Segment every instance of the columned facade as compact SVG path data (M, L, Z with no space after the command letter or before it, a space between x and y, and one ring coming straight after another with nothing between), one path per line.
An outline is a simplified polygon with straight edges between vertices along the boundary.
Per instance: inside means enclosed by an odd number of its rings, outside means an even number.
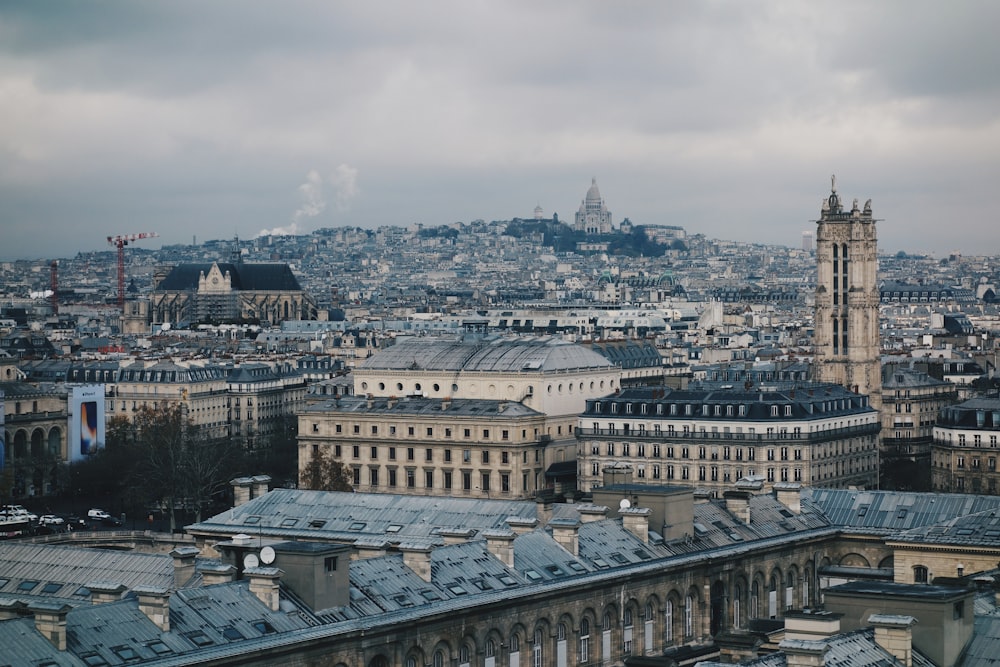
M877 281L877 242L875 221L869 199L861 209L856 198L851 209L845 210L833 180L831 195L824 201L816 235L817 281L815 304L815 372L817 381L839 384L855 392L869 395L872 408L881 408L881 387L879 329L879 293Z

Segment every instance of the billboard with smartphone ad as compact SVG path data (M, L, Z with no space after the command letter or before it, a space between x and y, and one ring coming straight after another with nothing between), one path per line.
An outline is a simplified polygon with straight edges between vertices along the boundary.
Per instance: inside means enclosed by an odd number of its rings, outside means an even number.
M69 404L68 447L70 461L77 461L85 458L105 443L105 396L104 385L79 385L70 387Z

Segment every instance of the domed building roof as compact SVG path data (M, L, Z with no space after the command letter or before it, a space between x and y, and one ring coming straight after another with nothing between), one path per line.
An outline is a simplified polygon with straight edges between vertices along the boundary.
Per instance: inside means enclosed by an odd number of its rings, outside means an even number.
M600 204L602 200L598 187L596 183L596 177L592 179L592 184L587 193L586 198L586 202L589 204Z
M370 357L360 365L359 369L497 372L528 372L561 371L611 367L611 363L599 354L585 347L556 338L481 339L477 340L454 339L406 338Z

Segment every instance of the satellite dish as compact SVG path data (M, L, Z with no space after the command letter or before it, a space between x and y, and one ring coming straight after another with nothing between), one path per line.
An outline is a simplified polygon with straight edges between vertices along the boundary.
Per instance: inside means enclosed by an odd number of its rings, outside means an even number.
M166 322L164 322L161 326L161 331L168 331L172 328L171 327L170 323Z
M253 553L249 553L244 556L243 562L245 569L255 568L259 566L260 562L257 556Z
M260 554L260 559L262 563L266 564L270 564L274 562L275 558L275 552L273 548L269 546L266 546L261 549Z
M622 499L619 504L619 509L627 509L631 507L631 502L627 499Z

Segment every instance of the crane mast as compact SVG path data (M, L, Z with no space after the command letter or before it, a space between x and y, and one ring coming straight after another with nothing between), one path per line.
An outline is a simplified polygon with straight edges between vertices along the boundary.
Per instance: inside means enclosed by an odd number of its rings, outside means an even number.
M124 247L131 242L148 238L158 237L158 234L154 232L144 232L142 233L108 236L107 240L109 244L117 247L118 289L118 308L124 312L125 280L124 257Z

